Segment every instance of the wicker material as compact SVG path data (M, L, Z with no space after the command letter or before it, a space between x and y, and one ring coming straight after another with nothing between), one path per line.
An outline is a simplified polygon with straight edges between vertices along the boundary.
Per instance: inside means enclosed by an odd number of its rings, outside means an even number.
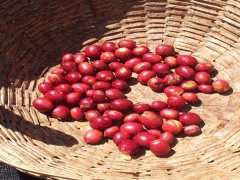
M56 1L9 0L0 2L0 93L0 161L10 164L21 170L44 178L63 179L184 179L239 179L240 167L240 76L240 30L240 0L234 0L147 0L143 1L117 0L72 1L68 0ZM146 43L152 48L159 43L164 42L174 44L178 52L188 54L192 53L201 61L213 62L218 72L217 77L227 79L233 88L233 92L227 96L216 94L211 95L199 94L202 104L198 107L192 107L192 111L199 113L206 123L200 136L188 138L178 138L178 142L171 156L167 158L157 158L148 151L130 160L123 158L111 140L99 146L86 145L83 141L82 134L88 128L87 123L67 122L60 122L53 118L48 117L34 110L31 106L31 100L37 96L36 84L44 80L48 73L50 67L56 65L64 52L76 52L86 45L107 40L118 40L125 37L134 39L139 43ZM163 94L155 94L147 88L137 84L128 95L132 100L150 102L156 99L165 98Z

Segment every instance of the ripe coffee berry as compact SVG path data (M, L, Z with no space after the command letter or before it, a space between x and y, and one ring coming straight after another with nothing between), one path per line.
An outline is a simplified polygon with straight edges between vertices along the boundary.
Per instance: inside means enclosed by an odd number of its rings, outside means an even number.
M195 70L198 72L204 72L211 73L214 69L214 65L210 63L200 63L195 66Z
M139 149L139 146L135 141L131 140L125 140L121 142L118 146L119 151L126 155L132 155L137 153Z
M169 74L171 69L169 65L161 63L157 63L153 65L152 70L159 76L164 76L168 74Z
M151 152L155 155L158 156L162 156L168 154L170 150L170 146L169 145L166 141L158 139L157 139L153 141L149 144Z
M194 67L197 63L197 59L194 57L190 55L178 55L177 58L177 64L180 66L187 66Z
M202 121L202 120L199 115L198 115L195 113L190 112L186 112L186 113L181 114L179 118L179 121L183 123L185 125L197 125L201 123Z
M179 111L178 111L174 109L169 108L165 108L160 111L160 116L163 118L168 120L169 119L178 119L179 115Z
M39 84L38 87L39 92L40 92L44 94L53 89L54 88L52 84L48 82L43 82Z
M183 81L180 85L179 87L180 87L185 91L193 91L197 89L197 83L195 81L191 80L185 80L187 81Z
M84 51L89 58L94 59L98 58L100 56L101 52L101 48L97 45L91 45L87 47L86 48Z
M199 126L195 125L188 125L190 126L186 126L183 128L183 132L185 135L192 136L199 134L201 130Z
M156 113L151 111L145 111L144 113L140 115L138 119L140 123L142 123L146 128L151 129L156 129L161 127L163 122L162 118Z
M109 42L107 41L103 43L100 47L103 52L113 52L114 53L117 48L117 47L116 43L112 42Z
M87 142L89 144L97 144L101 142L103 138L103 133L101 131L93 129L86 131L84 135L84 139L86 143Z
M176 67L175 73L179 75L184 79L192 79L194 77L195 73L195 71L191 68L187 66L181 66L177 68Z
M156 77L152 77L154 78L149 79L147 83L148 86L154 91L159 91L163 89L165 85L164 81L163 80L163 79Z
M145 54L149 52L149 48L146 46L140 46L135 48L134 47L133 51L132 51L135 56L140 57L141 57Z
M195 93L187 92L185 93L183 93L182 96L185 100L186 102L190 104L194 104L198 101L198 97Z
M75 57L73 54L69 53L65 54L64 54L62 58L62 61L74 61Z
M169 132L175 135L180 133L182 131L183 127L182 123L180 121L174 120L168 120L164 122L162 126L162 130L166 132Z
M133 109L136 113L141 114L145 111L151 110L151 106L149 104L145 103L136 103L135 105L134 103Z
M47 112L52 110L54 106L52 102L48 99L47 98L43 98L39 97L41 98L35 98L37 99L33 100L32 104L34 107L36 109L40 112Z
M176 67L177 66L176 57L172 56L168 56L164 58L164 63L168 65L172 68Z
M206 72L198 72L195 74L195 78L194 78L197 83L200 84L209 84L211 80L211 76Z
M156 53L159 55L164 57L174 55L175 51L173 46L168 44L161 44L157 46L156 49Z
M176 109L182 108L185 104L185 100L182 96L175 95L168 97L167 102L167 104L170 106L168 107L174 108L178 108Z
M146 85L149 79L150 79L156 76L156 73L150 70L147 70L140 72L137 77L138 82L139 82L144 85Z
M220 79L222 80L215 80L212 84L212 86L216 92L220 93L224 93L230 90L230 86L227 81Z

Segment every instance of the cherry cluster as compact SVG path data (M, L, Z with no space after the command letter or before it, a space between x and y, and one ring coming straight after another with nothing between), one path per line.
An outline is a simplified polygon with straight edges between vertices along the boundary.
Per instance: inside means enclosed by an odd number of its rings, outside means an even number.
M140 148L150 148L153 154L160 156L168 154L170 150L170 146L173 142L175 136L181 133L188 136L196 135L200 133L201 129L199 125L204 121L195 113L191 112L178 112L187 104L194 105L199 101L196 92L200 92L209 94L215 91L219 93L224 93L230 90L229 84L224 80L211 80L211 74L214 70L213 64L204 62L199 63L196 58L190 55L178 55L172 45L165 44L161 44L156 47L155 53L150 52L149 48L145 45L136 46L135 42L129 39L119 40L118 44L111 42L104 42L101 46L97 45L91 45L85 48L84 52L81 52L74 55L70 53L65 54L62 58L60 68L52 70L48 78L48 82L43 82L38 85L38 90L44 95L33 100L32 104L40 112L50 112L52 116L61 120L70 117L74 120L80 121L85 119L89 122L92 129L85 132L84 139L88 144L97 144L101 142L103 137L113 139L113 141L121 152L127 155L132 155L138 152ZM137 73L137 78L138 82L149 87L154 91L158 92L163 91L167 97L167 102L160 100L156 100L150 104L141 102L135 104L130 100L126 98L125 93L129 86L129 80L132 76L132 72Z

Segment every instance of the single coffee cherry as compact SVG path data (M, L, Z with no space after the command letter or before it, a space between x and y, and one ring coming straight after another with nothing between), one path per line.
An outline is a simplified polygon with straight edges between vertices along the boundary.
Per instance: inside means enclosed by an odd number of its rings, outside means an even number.
M142 59L135 57L133 58L132 58L128 60L125 62L125 66L132 69L135 65L143 61L142 60Z
M153 135L154 136L156 137L154 138L159 138L161 134L161 131L157 129L151 129L147 131L149 133Z
M116 61L116 57L114 53L112 52L103 52L100 57L100 60L104 63L108 64L112 62Z
M165 102L161 101L153 101L151 104L151 108L156 111L160 111L165 108L169 107L168 106Z
M210 63L200 63L195 66L195 70L198 72L204 72L211 73L214 69L214 65Z
M81 108L77 107L72 108L70 111L70 115L72 119L73 117L73 119L78 121L83 119L84 117L84 113Z
M56 104L63 102L65 98L64 94L60 91L56 90L51 90L47 92L44 96L46 98L50 100L54 103L58 103Z
M94 59L99 58L99 57L101 54L101 48L97 45L91 45L87 47L86 47L84 51L86 53L87 57L92 58L90 59Z
M169 65L161 63L157 63L152 66L152 70L159 76L165 76L170 73L171 69Z
M48 81L53 85L55 86L61 84L65 83L65 79L62 75L58 74L50 74L48 77Z
M106 90L105 95L106 93L106 97L111 100L117 99L124 98L124 94L118 89L113 88Z
M177 64L180 66L187 66L194 67L197 63L197 59L194 57L190 55L178 55L177 58Z
M72 90L71 85L67 84L59 84L61 85L57 85L55 88L55 90L60 91L64 94L66 95L67 94L71 92Z
M178 111L174 109L169 108L165 108L160 111L160 116L163 118L168 120L169 119L178 119L179 115L179 111Z
M135 122L126 122L128 123L123 123L120 127L120 131L122 132L126 132L131 135L135 135L143 131L143 127L142 124Z
M79 72L75 71L71 71L73 72L69 72L69 73L65 75L65 79L68 83L72 84L80 82L80 81L82 77L82 76Z
M34 99L32 103L32 104L34 107L36 109L40 112L46 112L51 111L54 107L53 103L49 99L40 97L35 99Z
M164 89L164 93L169 97L173 95L179 95L183 94L184 90L180 87L176 86L169 86Z
M162 130L166 132L169 132L175 135L180 133L182 131L183 127L182 123L180 121L174 120L168 120L164 122L162 126Z
M52 84L48 82L40 82L42 83L38 84L38 88L39 92L43 93L44 94L53 89L54 88Z
M93 75L95 72L94 65L93 67L92 63L88 62L83 62L79 64L78 67L78 71L83 75Z
M208 94L209 94L213 93L214 89L213 89L212 85L206 84L202 84L198 86L198 90L203 93Z
M159 139L155 139L157 140L154 140L149 144L151 152L155 155L158 156L162 156L168 154L170 152L170 148L169 144L165 141Z
M111 71L105 70L103 71L101 71L97 72L96 77L97 80L100 81L108 81L106 82L111 81L115 78L115 76Z
M124 62L132 57L133 53L132 55L132 50L128 48L124 47L122 47L117 49L116 48L115 55L115 56L121 60L123 62Z
M124 117L123 113L119 111L115 110L107 110L105 111L104 112L104 116L105 116L116 122L117 122L121 121Z
M81 53L79 53L75 54L75 59L74 60L76 64L80 64L82 62L87 61L87 57L85 53L83 52Z
M224 80L220 79L221 80L215 80L212 84L213 87L216 92L220 93L224 93L230 90L231 87L230 86L228 82Z
M132 114L128 114L128 115L124 117L124 121L125 123L128 122L137 122L140 115L136 113L130 113Z
M152 66L151 63L147 62L141 62L137 64L133 67L133 71L136 73L139 73L146 70L150 70Z
M111 84L113 88L118 89L122 91L128 88L128 85L126 81L118 79L114 80Z
M190 126L186 126L183 128L183 132L185 135L192 136L199 134L201 130L199 126L195 125L188 125Z
M89 130L84 133L84 138L85 142L89 143L87 144L93 144L91 145L97 144L101 142L103 138L103 133L101 131L93 129Z
M123 39L118 42L118 46L121 48L124 47L130 49L134 49L136 46L135 42L131 39Z
M155 140L156 138L155 136L147 132L141 132L137 134L133 137L133 140L139 145L143 147L144 147L148 148L151 141Z
M200 84L209 84L211 80L211 75L210 77L209 73L205 72L198 72L195 74L195 78L194 78L197 83Z
M92 87L93 90L100 90L105 91L111 87L111 84L108 82L102 81L98 81L94 83Z
M80 108L84 110L85 111L87 111L95 108L96 106L96 105L93 99L91 98L89 98L85 97L87 98L82 98L79 103Z
M106 63L101 60L96 60L92 62L93 67L98 71L101 70L107 70L108 68L108 64Z
M67 54L64 54L62 58L62 62L67 61L74 61L75 57L74 55L70 53L65 53Z
M182 77L180 75L176 74L172 73L174 74L168 74L163 78L165 79L163 79L165 84L167 85L165 86L172 86L180 84L182 81Z
M179 121L183 123L185 125L197 125L201 123L202 121L202 120L199 115L198 115L195 113L189 112L188 112L181 114L179 117Z
M108 41L106 41L100 46L102 47L100 47L103 52L113 52L114 53L117 48L117 47L116 43Z
M121 142L118 146L119 151L126 155L132 155L136 154L139 150L139 146L135 141L131 140L125 140Z
M161 63L163 61L162 57L157 54L151 53L147 53L143 55L142 58L144 62L148 62L152 64Z
M151 111L145 111L144 113L140 115L138 119L140 123L142 123L146 128L151 129L156 129L161 127L163 122L162 118L156 113Z
M90 122L94 119L95 119L101 116L100 112L97 110L89 110L85 112L85 119Z
M131 100L122 98L118 99L116 99L112 101L111 102L111 108L115 110L122 111L128 110L132 108L133 104Z
M125 64L115 61L113 63L112 61L109 65L109 68L110 70L115 71L120 68L126 66L124 65Z
M69 72L74 71L77 69L76 63L73 61L64 61L61 63L61 67L65 72Z
M110 138L114 138L113 137L117 132L119 132L119 127L117 126L113 126L111 127L110 127L104 130L104 137Z
M59 105L55 107L52 112L52 116L59 119L64 119L68 117L70 113L69 109L67 109L69 108L63 105Z
M159 137L160 140L163 140L169 144L169 145L173 143L174 139L174 135L172 133L168 132L165 132L161 133L161 135Z
M135 48L134 47L133 51L132 51L135 56L140 57L141 57L145 54L149 52L149 48L146 46L140 46Z
M81 94L81 95L84 94L89 90L90 90L90 86L86 84L82 83L75 83L71 85L71 89L72 88L74 92L77 92Z
M177 66L176 57L172 56L168 56L164 58L164 63L168 65L172 68L176 67Z
M119 145L122 141L130 139L130 134L126 132L118 132L114 134L113 138L113 142L117 145Z
M105 130L105 129L110 127L112 124L112 120L109 118L105 116L102 116L92 119L91 123L90 121L90 126L94 129L101 130Z
M169 107L178 109L181 108L185 105L185 100L182 96L175 95L168 97L167 102L167 103L169 106Z
M186 102L190 104L194 104L198 101L198 97L195 93L187 92L185 93L183 93L182 96L185 100Z
M141 114L145 111L151 110L151 106L149 104L145 103L143 103L139 102L139 103L134 104L133 109L136 113Z
M115 71L116 78L117 77L119 79L125 80L129 79L132 75L132 71L127 67L122 67L118 69Z
M150 79L156 76L156 73L150 70L147 70L140 72L137 77L138 82L139 82L144 85L146 85L149 79Z
M161 44L157 46L156 49L156 53L159 55L164 57L174 55L175 53L174 47L172 45L166 44Z
M187 66L181 66L177 68L176 67L175 73L179 75L184 79L192 79L194 77L195 73L195 71L191 68Z
M148 86L154 91L159 91L163 89L165 85L165 84L163 80L164 79L162 79L158 77L154 77L150 79L149 79L147 83Z
M65 98L65 101L70 105L75 105L79 104L80 100L81 100L81 96L80 93L76 92L72 92L68 94L67 94Z
M196 82L192 80L187 80L185 81L184 81L180 84L179 88L180 87L185 91L193 91L197 89L197 87L198 87Z

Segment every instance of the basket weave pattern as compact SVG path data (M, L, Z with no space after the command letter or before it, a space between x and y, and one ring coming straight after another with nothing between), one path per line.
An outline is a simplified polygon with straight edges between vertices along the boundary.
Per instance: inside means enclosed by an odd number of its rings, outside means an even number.
M13 165L21 170L44 178L63 179L192 179L239 179L240 167L240 69L240 0L143 0L139 1L121 0L106 0L52 1L10 0L0 2L0 135L0 161ZM139 43L145 43L153 50L156 45L162 42L173 44L180 54L193 54L200 61L212 62L218 71L217 77L227 79L234 90L227 96L216 94L211 95L199 94L202 104L198 107L192 107L191 111L196 112L203 118L205 125L200 136L189 138L178 138L178 142L171 156L167 158L157 158L147 151L145 155L141 154L130 161L123 158L112 141L96 146L86 145L82 138L83 132L88 128L87 123L71 122L62 122L35 111L31 105L31 101L39 95L36 89L36 85L44 80L52 66L58 64L63 52L76 52L90 44L110 40L116 41L125 37L134 39ZM163 94L154 93L147 88L138 84L132 86L132 90L127 96L135 102L141 101L150 102L157 99L165 99Z

